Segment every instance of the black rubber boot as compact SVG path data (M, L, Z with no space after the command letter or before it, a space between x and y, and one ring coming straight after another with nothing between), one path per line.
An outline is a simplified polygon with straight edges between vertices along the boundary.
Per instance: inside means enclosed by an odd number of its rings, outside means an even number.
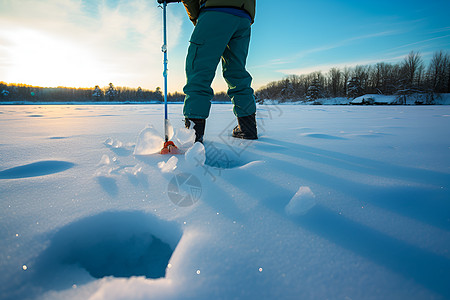
M232 136L236 138L247 139L258 139L257 134L257 132L256 115L254 114L251 115L237 118L238 124L233 130L232 135Z
M192 128L191 127L191 121L193 124L193 128L195 131L195 142L198 142L203 143L203 139L206 121L205 119L201 119L185 118L185 127L188 129Z

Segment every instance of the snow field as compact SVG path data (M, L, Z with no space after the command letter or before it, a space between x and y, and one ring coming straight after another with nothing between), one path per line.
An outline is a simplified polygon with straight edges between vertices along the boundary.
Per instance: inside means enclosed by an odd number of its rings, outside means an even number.
M146 155L157 143L142 143L142 133L152 125L149 141L162 137L163 105L132 106L1 106L0 157L0 267L0 299L282 299L445 299L450 297L450 219L450 161L449 108L440 106L424 107L328 107L263 105L258 107L259 141L244 141L230 138L229 133L235 124L230 105L215 105L207 122L204 148L200 143L190 147L191 132L182 130L181 105L170 105L171 119L178 142L187 145L185 154L176 156ZM153 272L162 278L151 278Z

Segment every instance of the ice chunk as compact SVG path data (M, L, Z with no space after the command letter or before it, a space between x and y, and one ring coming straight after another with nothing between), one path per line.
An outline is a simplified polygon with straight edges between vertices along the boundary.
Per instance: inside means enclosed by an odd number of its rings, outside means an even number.
M192 166L202 166L204 165L206 160L205 149L203 144L199 142L197 142L190 148L189 148L185 154L185 158L186 162Z
M115 149L122 148L123 144L122 142L118 140L114 140L113 144L110 146L113 148L117 148Z
M114 141L112 138L107 138L104 143L104 144L108 146L112 146Z
M104 154L101 159L99 163L98 162L98 166L103 166L108 165L112 162L111 161L108 155Z
M111 176L111 174L114 170L115 169L107 166L108 165L103 165L105 166L102 166L94 172L94 177L106 177Z
M158 167L160 168L163 173L168 173L176 169L177 168L178 158L174 156L173 156L166 162L163 161L158 163Z
M292 198L285 208L285 211L288 215L295 216L305 215L310 209L316 205L315 195L314 194L309 187L305 186L301 186L294 196Z
M194 145L195 139L195 130L191 129L184 128L181 128L177 129L174 135L173 140L177 146L181 149L188 149Z
M162 148L164 144L164 140L158 132L150 125L143 129L139 135L134 152L134 155L146 155L158 153Z
M132 167L126 167L123 169L123 173L129 175L138 176L142 171L142 167L138 164Z
M118 140L114 140L114 139L110 137L105 140L104 144L109 147L119 149L117 148L121 148L123 147L123 143L122 142Z

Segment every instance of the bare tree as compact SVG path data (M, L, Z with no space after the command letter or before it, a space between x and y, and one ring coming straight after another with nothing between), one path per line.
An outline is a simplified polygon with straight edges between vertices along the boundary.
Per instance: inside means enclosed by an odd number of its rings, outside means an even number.
M328 77L329 79L330 93L332 97L337 97L341 95L341 91L340 87L342 86L342 72L337 68L332 68L329 72Z
M430 79L431 87L432 91L438 93L442 93L447 91L448 80L448 71L450 62L450 58L448 53L444 53L441 49L441 51L435 53L430 63L428 71L428 75Z
M405 71L406 79L407 83L411 86L414 84L414 80L418 71L421 67L423 64L422 59L420 53L417 53L413 51L412 50L404 60L402 65Z
M446 72L447 78L447 86L446 93L450 93L450 58L448 53L447 55L448 60L447 58L448 62L449 61L447 65L447 74Z
M380 89L381 84L382 80L380 63L378 63L370 69L368 81L368 87L369 93L377 93L381 94L382 93Z

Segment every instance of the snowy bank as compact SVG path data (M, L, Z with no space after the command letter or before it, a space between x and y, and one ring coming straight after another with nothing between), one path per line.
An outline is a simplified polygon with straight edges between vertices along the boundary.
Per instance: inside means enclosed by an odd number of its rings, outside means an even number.
M438 105L450 105L450 94L438 94L416 93L417 94L405 95L391 95L369 94L354 98L341 97L329 98L320 98L312 101L288 100L280 100L264 99L259 101L265 105L431 105L429 104Z

